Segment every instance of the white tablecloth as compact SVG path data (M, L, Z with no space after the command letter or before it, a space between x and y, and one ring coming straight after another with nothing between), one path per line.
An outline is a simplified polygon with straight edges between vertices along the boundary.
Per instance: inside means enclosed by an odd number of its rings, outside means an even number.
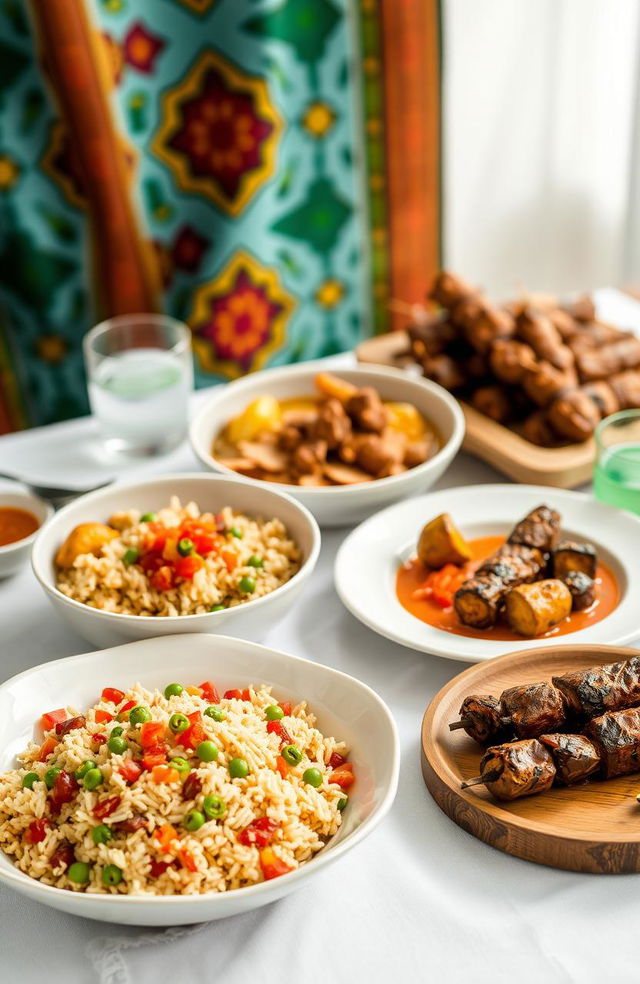
M513 859L475 840L443 815L428 794L421 776L419 737L421 717L432 696L464 665L407 650L379 637L361 625L343 608L333 589L332 570L335 553L347 531L324 531L319 565L300 605L265 638L268 644L344 670L371 685L392 708L401 735L402 759L398 796L389 816L369 839L294 895L250 914L192 928L161 931L116 926L83 920L40 906L0 886L0 981L4 984L59 984L156 984L167 981L185 984L220 981L226 984L294 984L352 984L362 978L377 984L412 981L547 984L638 979L637 946L640 880L633 876L601 876L566 873ZM17 576L0 583L1 678L36 664L87 650L89 646L57 618L27 568ZM88 419L0 439L0 469L23 466L54 480L76 471L79 477L88 475L94 423ZM501 481L491 467L461 453L439 487ZM185 446L166 458L144 465L141 470L160 472L196 469L194 456Z

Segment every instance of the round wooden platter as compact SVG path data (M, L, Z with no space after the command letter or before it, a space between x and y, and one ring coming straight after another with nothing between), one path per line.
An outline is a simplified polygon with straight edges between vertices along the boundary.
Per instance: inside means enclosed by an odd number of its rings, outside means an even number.
M548 792L507 803L494 800L482 784L462 791L460 783L478 774L483 749L461 730L450 732L449 723L458 719L458 712L464 698L474 692L499 696L504 689L515 685L551 679L553 675L630 658L637 650L621 647L598 645L566 646L536 648L506 655L470 668L454 678L435 697L427 709L422 724L422 770L427 787L440 808L463 829L497 849L526 860L568 870L597 873L624 873L640 871L640 805L635 801L640 789L640 774L604 781L587 782L573 787L554 787Z

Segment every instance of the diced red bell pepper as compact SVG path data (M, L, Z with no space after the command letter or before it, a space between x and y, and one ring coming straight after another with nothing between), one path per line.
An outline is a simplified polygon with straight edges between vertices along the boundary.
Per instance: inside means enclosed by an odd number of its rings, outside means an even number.
M202 692L202 697L210 703L213 704L218 704L220 700L219 694L214 684L210 681L205 681L198 686Z
M44 713L41 718L41 725L44 731L50 730L58 723L67 719L67 713L65 708L59 709Z
M84 727L86 723L86 719L83 715L79 715L60 722L56 723L55 728L55 732L58 737L62 737L72 731Z
M156 571L161 567L165 565L165 561L162 555L162 551L157 552L151 551L144 554L140 557L138 562L143 571L148 575Z
M246 846L254 845L260 848L265 847L270 844L276 831L277 831L280 825L276 822L265 816L257 819L253 821L246 827L238 833L237 838L240 843Z
M106 743L108 739L105 734L100 733L92 735L91 740L94 744L100 745Z
M73 775L63 770L56 775L49 799L51 809L54 813L58 812L64 804L73 800L79 788L79 784Z
M335 769L344 764L345 764L346 760L343 756L336 752L333 752L331 756L328 763L331 768Z
M121 802L121 796L113 796L98 802L92 811L95 818L99 820L102 820L112 815L118 808Z
M282 724L278 719L273 721L269 721L266 728L267 732L276 734L280 739L281 743L286 744L292 744L292 739L286 728Z
M173 586L174 579L172 566L164 565L152 574L150 578L151 583L154 588L159 591L169 591Z
M197 571L203 567L204 563L203 559L197 554L193 554L185 557L178 556L174 564L175 575L180 578L187 579L192 579Z
M48 736L44 741L40 748L38 755L38 761L45 761L57 746L58 742L58 739L52 736Z
M133 783L139 778L143 771L143 769L140 764L132 759L124 759L117 771L123 776L127 783Z
M70 843L65 841L58 846L50 858L50 864L52 869L63 868L65 871L75 860L75 856L73 848Z
M178 851L178 855L183 866L188 870L192 872L197 872L197 865L191 853L185 848L180 848Z
M201 555L205 555L213 551L217 548L220 539L217 525L207 524L197 520L186 520L182 525L180 531L180 538L187 538L192 541L196 552Z
M289 768L288 764L284 758L279 755L276 760L276 766L277 770L283 779L286 779L289 773Z
M264 847L259 853L261 867L263 875L265 881L281 876L289 872L293 869L275 855L271 847Z
M111 687L104 687L100 696L102 701L118 704L124 699L125 695L121 690Z
M114 715L102 709L98 708L95 712L94 716L96 723L106 723L114 719Z
M233 572L238 565L238 557L235 551L228 548L221 550L220 555L229 573Z
M139 740L143 748L148 749L162 745L164 737L166 733L165 726L162 722L148 721L141 725Z
M155 552L162 553L165 545L169 530L158 522L149 524L145 539L145 550L149 552Z
M36 844L42 842L46 837L47 830L51 827L51 822L46 818L40 818L32 821L24 832L23 839L26 844Z
M329 782L337 784L343 789L348 789L355 781L355 777L351 763L345 762L344 764L333 770L329 778Z
M164 752L152 751L148 751L142 756L141 763L144 770L151 771L156 766L166 764L167 760L166 754Z
M178 835L174 827L170 824L164 824L154 830L153 840L157 849L164 853L169 853L172 848L173 842L177 839Z
M207 735L201 723L196 721L186 730L179 736L179 741L182 746L186 748L195 749L202 741L206 740Z
M150 858L150 872L151 877L158 877L164 873L172 865L172 861L164 861L154 858Z
M285 716L290 716L292 709L292 704L288 700L283 702L279 702L278 705L282 710Z
M120 708L117 715L117 721L125 721L128 717L128 713L137 703L133 700L129 700L124 703Z
M238 699L246 701L250 701L250 691L248 688L242 689L244 690L234 689L225 691L224 696L225 699Z

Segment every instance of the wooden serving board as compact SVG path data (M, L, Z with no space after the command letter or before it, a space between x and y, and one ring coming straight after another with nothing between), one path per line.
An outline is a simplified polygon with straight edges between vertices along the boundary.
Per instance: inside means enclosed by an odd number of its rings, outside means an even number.
M464 698L473 693L500 694L506 687L548 679L554 675L637 656L636 650L623 647L584 645L533 649L507 655L473 666L450 681L435 697L425 713L422 725L422 769L425 783L439 807L464 830L503 852L534 862L568 870L597 873L624 873L640 871L640 804L635 801L640 789L640 774L603 781L586 782L572 787L553 787L548 792L507 803L494 800L483 785L461 790L460 783L478 774L483 749L461 730L450 733L448 724L458 719L458 712Z
M593 439L556 448L545 448L537 446L526 440L514 431L492 420L461 400L460 404L465 417L466 431L463 445L464 449L486 461L517 482L564 488L573 488L591 480L595 451ZM402 356L408 350L408 336L404 331L398 331L366 340L355 349L358 362L387 365L399 368L410 363Z

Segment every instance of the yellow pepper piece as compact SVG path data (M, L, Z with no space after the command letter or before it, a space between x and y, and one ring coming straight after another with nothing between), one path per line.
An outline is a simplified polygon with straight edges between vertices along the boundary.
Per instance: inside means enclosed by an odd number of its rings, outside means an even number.
M240 415L230 421L227 430L227 435L232 444L236 444L241 441L253 441L261 432L278 430L281 425L282 414L279 402L272 395L265 395L257 398L250 403Z
M389 414L389 426L394 429L406 435L410 441L416 441L422 439L425 435L427 428L426 420L413 404L402 402L384 402Z

